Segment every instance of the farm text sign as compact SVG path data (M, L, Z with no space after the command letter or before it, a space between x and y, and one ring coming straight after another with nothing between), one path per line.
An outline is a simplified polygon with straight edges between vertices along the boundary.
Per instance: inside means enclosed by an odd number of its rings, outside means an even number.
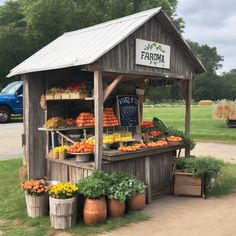
M136 39L136 64L141 65L146 65L144 66L163 68L169 69L170 67L170 46L154 42L138 39Z

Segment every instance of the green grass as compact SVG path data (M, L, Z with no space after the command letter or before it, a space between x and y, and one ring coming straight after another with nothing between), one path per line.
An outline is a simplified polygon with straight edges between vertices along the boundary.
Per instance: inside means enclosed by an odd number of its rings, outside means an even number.
M20 188L18 170L22 164L22 159L16 159L14 160L0 161L0 184L1 188L0 201L0 236L3 231L3 235L12 236L43 236L52 234L57 231L50 227L50 222L49 217L29 218L27 215L25 201L23 192ZM121 218L117 219L108 219L105 224L98 225L93 227L88 227L81 223L75 227L71 229L66 231L71 233L73 235L89 235L101 233L107 231L109 231L118 227L121 227L131 223L147 220L149 217L142 213L135 213L133 214L128 214Z
M223 173L222 177L218 180L214 188L209 192L209 196L214 196L218 197L226 195L232 193L236 188L236 165L232 164L226 164L223 168Z
M232 129L226 128L224 120L216 120L212 119L212 111L213 107L209 105L202 106L200 105L193 105L191 111L191 136L196 140L209 140L222 142L229 143L236 143L236 129ZM173 107L168 107L146 108L144 110L144 120L151 120L155 116L161 119L168 127L172 127L182 131L184 130L185 105Z

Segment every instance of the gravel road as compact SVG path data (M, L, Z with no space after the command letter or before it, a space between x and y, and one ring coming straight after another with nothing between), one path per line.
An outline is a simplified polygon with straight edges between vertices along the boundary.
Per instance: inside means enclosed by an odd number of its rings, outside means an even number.
M23 149L21 146L21 135L23 132L23 124L21 123L9 123L7 124L0 124L0 146L1 144L0 153L0 160L14 159L16 158L23 157Z

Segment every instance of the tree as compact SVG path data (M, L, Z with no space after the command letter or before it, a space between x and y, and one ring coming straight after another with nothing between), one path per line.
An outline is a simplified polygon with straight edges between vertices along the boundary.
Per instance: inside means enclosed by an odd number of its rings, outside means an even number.
M207 74L215 74L217 70L221 68L223 64L219 63L224 60L222 56L217 53L217 48L215 47L211 47L206 44L205 45L201 45L196 42L193 42L187 39L188 43L195 54L199 57L206 69L207 70Z
M211 47L205 44L206 45L201 45L195 42L188 40L188 42L193 51L199 58L205 67L207 71L207 72L202 74L195 77L193 83L193 99L197 101L204 99L206 99L217 100L222 98L222 81L221 77L216 74L216 71L222 67L221 61L223 61L223 57L217 53L217 48L215 47Z
M151 8L161 6L174 21L178 28L182 31L184 24L182 18L177 17L176 10L178 0L92 0L7 0L4 4L0 6L0 81L0 87L10 81L4 79L9 70L21 62L35 52L65 32L75 30L113 19L131 14Z
M236 69L232 69L231 71L222 75L222 89L224 92L224 94L223 98L234 101L235 99L236 101ZM226 90L227 92L226 94L225 92Z

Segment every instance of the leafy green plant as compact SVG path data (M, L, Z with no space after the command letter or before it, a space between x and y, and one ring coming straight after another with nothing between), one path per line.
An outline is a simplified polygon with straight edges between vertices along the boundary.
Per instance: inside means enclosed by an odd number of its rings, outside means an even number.
M104 196L106 196L108 188L110 182L108 174L104 172L99 170L95 170L91 175L79 181L78 184L79 189L80 193L87 197L91 199L98 199Z
M207 180L210 180L210 178L215 178L222 172L222 168L224 164L225 163L221 160L216 159L212 157L201 157L197 158L181 158L178 160L177 161L177 169L184 170L185 172L189 172L195 174L196 176L203 177Z
M127 193L127 198L129 199L136 195L136 194L140 193L144 193L145 191L146 186L145 185L142 181L138 180L136 177L132 176L131 175L129 179L126 179L122 181L125 186Z
M121 202L123 202L126 200L128 193L127 188L125 182L131 177L126 173L118 171L114 171L109 177L110 181L108 189L107 196L110 199L115 199Z

